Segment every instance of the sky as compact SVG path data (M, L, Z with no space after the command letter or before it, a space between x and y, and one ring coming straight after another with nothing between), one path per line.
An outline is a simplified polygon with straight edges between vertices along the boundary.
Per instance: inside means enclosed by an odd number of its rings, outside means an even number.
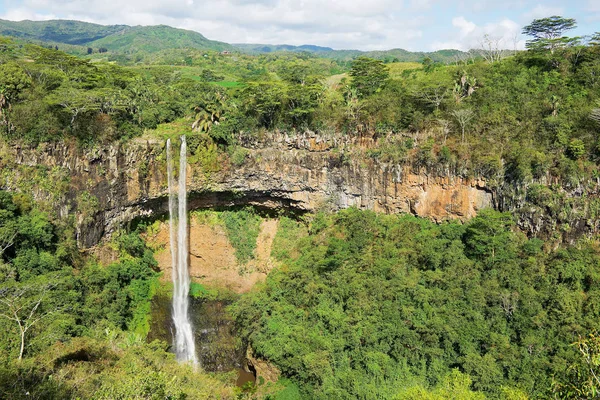
M520 34L522 28L536 18L558 15L576 19L579 27L568 35L585 35L600 31L600 0L425 0L162 0L0 0L0 19L25 20L72 19L103 24L152 25L162 24L196 31L211 39L230 43L311 44L341 49L378 50L401 48L412 51L429 51L451 48L465 50L479 47L485 35L505 48L523 48L526 38Z

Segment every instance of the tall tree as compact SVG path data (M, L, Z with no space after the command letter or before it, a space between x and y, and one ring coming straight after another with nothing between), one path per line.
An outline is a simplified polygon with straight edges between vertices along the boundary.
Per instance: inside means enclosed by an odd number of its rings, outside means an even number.
M526 42L526 48L533 50L550 50L551 54L558 48L564 47L577 41L577 38L570 38L562 36L564 32L576 28L576 20L571 18L564 18L560 16L553 16L545 18L533 20L531 24L524 27L522 33L534 38Z
M474 117L475 113L470 109L460 109L452 111L451 113L460 127L462 132L460 141L464 143L465 137L465 131L468 125Z
M352 64L350 74L353 77L351 87L356 89L359 97L366 97L375 93L383 87L389 77L389 72L388 68L381 60L377 60L366 57L358 57Z
M56 284L48 282L43 282L45 279L33 279L23 284L14 282L3 286L0 290L0 319L5 319L14 323L18 326L18 330L20 342L18 360L23 358L26 342L26 336L29 330L41 321L60 311L61 306L48 300L49 295L54 288ZM47 303L52 304L49 307Z

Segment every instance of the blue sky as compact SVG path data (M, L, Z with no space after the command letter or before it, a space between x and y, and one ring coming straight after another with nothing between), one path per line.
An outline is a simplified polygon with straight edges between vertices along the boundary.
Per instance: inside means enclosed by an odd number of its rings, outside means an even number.
M520 33L522 27L534 19L554 15L576 18L579 26L571 35L586 35L600 30L600 0L543 1L515 0L257 0L0 0L0 18L14 20L32 19L37 20L64 18L107 24L151 25L162 24L198 31L211 39L234 43L313 44L342 49L379 49L402 48L414 51L428 51L446 48L468 49L478 47L485 35L507 48L523 48L525 39Z

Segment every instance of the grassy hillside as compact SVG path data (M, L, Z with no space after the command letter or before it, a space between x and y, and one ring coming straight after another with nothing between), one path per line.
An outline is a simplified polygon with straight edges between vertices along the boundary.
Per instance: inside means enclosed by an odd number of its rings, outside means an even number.
M118 33L104 37L89 44L93 48L103 47L112 52L130 53L141 52L153 53L162 50L188 48L208 50L232 50L234 47L226 43L209 40L199 33L193 31L178 29L163 25L157 26L145 26L129 27L125 30Z
M106 48L109 52L129 54L141 52L152 53L162 50L187 48L207 50L232 50L233 46L228 44L209 40L199 33L166 26L139 26L115 25L107 26L77 21L62 20L40 21L14 21L0 20L0 35L14 37L19 39L37 43L41 42L58 46L71 53L80 53L81 49L61 45L74 45L93 48L96 52L99 48Z
M107 26L77 21L65 20L37 21L31 21L27 20L18 22L5 20L0 20L0 35L9 36L30 40L77 45L83 45L129 28L127 25L115 25Z

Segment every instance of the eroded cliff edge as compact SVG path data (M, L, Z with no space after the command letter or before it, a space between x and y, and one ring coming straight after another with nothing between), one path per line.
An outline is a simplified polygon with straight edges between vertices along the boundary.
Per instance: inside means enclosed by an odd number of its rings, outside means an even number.
M214 208L238 205L252 205L275 210L285 209L297 212L314 211L320 209L337 210L351 206L388 213L409 213L437 221L449 219L469 219L482 208L498 205L494 192L481 180L449 175L443 176L412 172L410 167L384 163L368 157L356 157L351 152L358 144L339 143L339 138L327 138L308 132L294 135L275 133L243 144L241 156L231 157L218 153L213 145L199 137L189 143L188 189L190 194L189 208ZM137 217L158 216L167 212L166 161L164 140L155 138L139 138L125 143L112 143L90 149L82 149L74 143L59 142L42 144L35 148L3 143L0 160L3 166L2 185L5 189L31 192L36 199L44 201L61 216L76 215L78 228L77 236L80 247L93 247L105 235Z

